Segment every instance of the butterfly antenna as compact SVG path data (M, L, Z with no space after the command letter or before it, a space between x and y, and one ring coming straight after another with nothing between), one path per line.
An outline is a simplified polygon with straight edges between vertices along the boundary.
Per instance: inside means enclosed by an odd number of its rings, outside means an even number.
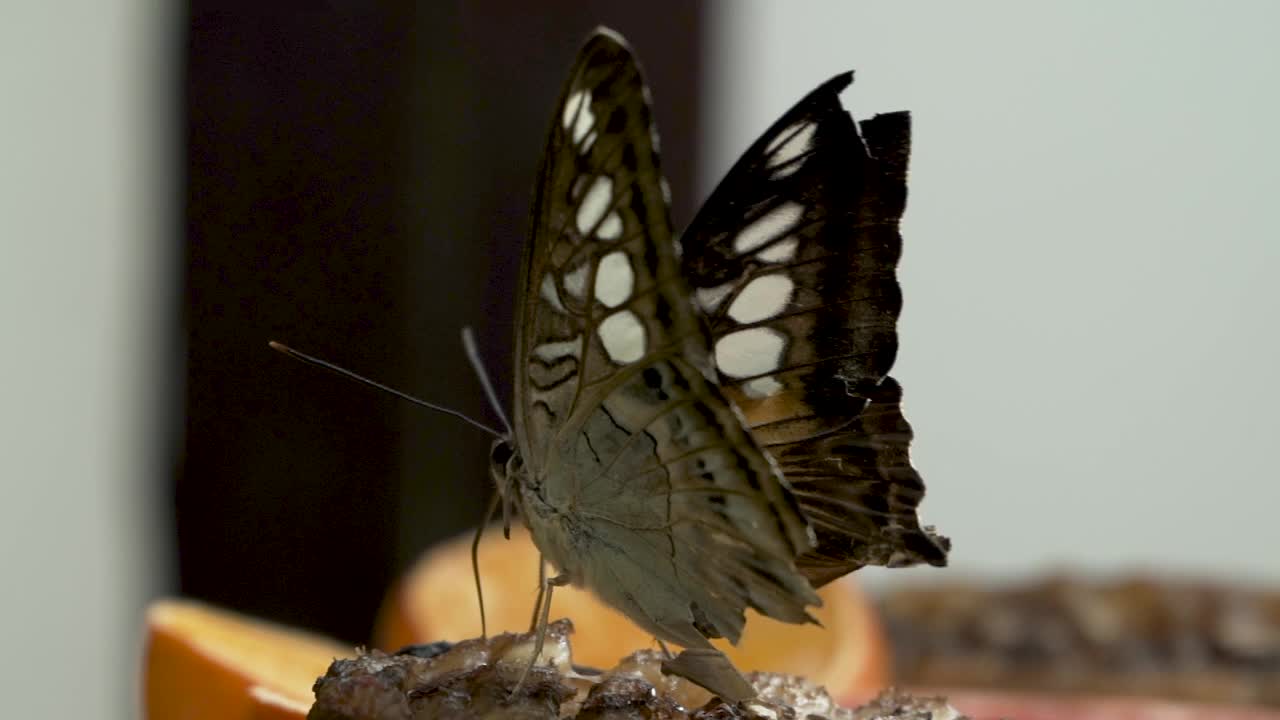
M382 391L422 407L460 419L485 432L498 438L506 438L501 432L478 421L456 410L425 401L390 387L364 377L346 369L305 353L293 349L276 341L269 341L269 347L292 358L324 369L356 382Z
M508 438L513 437L513 431L492 384L489 376L481 358L471 326L465 326L462 330L462 340L465 352L474 370L493 409L498 416L506 430Z

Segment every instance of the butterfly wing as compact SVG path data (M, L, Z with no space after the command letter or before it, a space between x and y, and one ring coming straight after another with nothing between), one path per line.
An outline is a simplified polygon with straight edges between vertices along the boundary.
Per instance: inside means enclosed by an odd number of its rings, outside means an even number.
M582 49L557 107L536 194L532 238L525 252L517 335L516 436L525 467L520 481L522 513L542 553L558 568L659 637L687 646L706 646L706 637L738 638L745 606L794 623L809 619L803 607L819 601L793 560L812 546L812 535L772 461L756 444L735 407L719 392L710 358L710 342L680 274L646 89L635 59L619 36L599 30Z
M905 204L910 125L907 113L884 114L862 123L863 137L837 96L853 79L847 72L817 88L788 112L751 147L719 185L682 238L682 271L709 323L714 342L714 358L723 390L742 410L755 437L779 463L817 537L817 546L798 559L799 567L816 587L864 565L945 564L949 541L920 526L916 510L925 489L907 454L912 432L901 412L899 384L887 375L897 350L896 323L902 301L895 271L901 248L898 223Z

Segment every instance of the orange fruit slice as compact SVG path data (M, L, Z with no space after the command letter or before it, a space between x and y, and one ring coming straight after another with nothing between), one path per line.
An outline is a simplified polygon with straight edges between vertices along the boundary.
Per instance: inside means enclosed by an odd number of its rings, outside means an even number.
M718 644L741 670L766 670L800 675L826 687L837 700L862 698L888 685L891 660L885 635L871 603L847 581L836 581L818 592L825 604L812 612L823 626L786 624L750 612L745 632L737 648L722 641ZM470 559L470 539L467 535L428 550L392 590L383 605L375 628L374 643L383 650L393 651L406 645L441 640L456 641L480 635L481 628ZM528 630L537 593L538 553L525 529L513 529L511 541L503 541L500 529L488 532L480 547L480 568L489 633ZM554 590L551 618L570 617L576 629L571 641L575 663L607 669L634 650L656 646L652 637L583 589L567 587Z
M164 600L152 604L146 615L147 632L143 681L145 717L151 720L302 720L313 702L312 685L335 658L353 655L353 649L330 639L249 618L192 601Z

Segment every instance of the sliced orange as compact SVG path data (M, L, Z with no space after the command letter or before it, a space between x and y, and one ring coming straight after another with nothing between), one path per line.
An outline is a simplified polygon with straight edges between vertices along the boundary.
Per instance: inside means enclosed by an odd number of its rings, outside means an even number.
M825 686L838 699L860 698L888 685L891 661L886 638L871 603L847 581L837 581L819 591L825 605L812 612L823 625L792 625L751 614L739 646L720 645L741 670L767 670L800 675ZM427 552L389 594L380 612L374 635L375 645L390 652L409 644L444 640L455 641L479 635L481 629L470 558L470 536L445 543ZM480 548L480 569L490 633L528 630L537 591L537 551L526 531L513 529L511 541L504 541L499 529L487 534ZM584 590L568 587L555 589L551 618L568 617L574 622L573 652L576 663L608 669L633 650L656 646L652 637Z
M313 702L312 685L335 658L353 655L353 649L330 639L249 618L192 601L164 600L155 603L146 611L147 637L144 664L144 716L150 720L302 720Z
M304 720L312 706L314 698L309 695L305 700L277 692L261 685L255 685L248 690L253 701L249 718L253 720Z

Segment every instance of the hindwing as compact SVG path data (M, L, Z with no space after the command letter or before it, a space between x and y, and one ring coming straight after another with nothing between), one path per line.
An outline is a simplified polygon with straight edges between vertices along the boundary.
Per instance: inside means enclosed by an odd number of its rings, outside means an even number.
M523 260L516 356L516 439L524 464L520 480L521 510L540 549L550 562L659 637L688 646L706 646L706 637L723 636L737 642L746 606L791 622L806 621L805 606L819 601L793 561L812 547L812 534L771 459L760 448L718 386L706 327L692 304L677 256L647 92L634 57L619 36L601 29L583 47L557 106L536 191L532 235Z
M916 511L925 486L908 459L911 428L900 412L900 386L887 374L895 359L901 295L895 272L901 249L899 219L905 205L910 126L907 112L880 115L862 123L863 136L840 102L838 93L853 81L847 72L820 86L797 104L755 142L715 190L682 238L682 270L712 333L716 371L723 391L741 408L757 441L777 460L817 538L817 546L798 558L799 567L816 587L865 565L945 564L949 541L919 524Z

